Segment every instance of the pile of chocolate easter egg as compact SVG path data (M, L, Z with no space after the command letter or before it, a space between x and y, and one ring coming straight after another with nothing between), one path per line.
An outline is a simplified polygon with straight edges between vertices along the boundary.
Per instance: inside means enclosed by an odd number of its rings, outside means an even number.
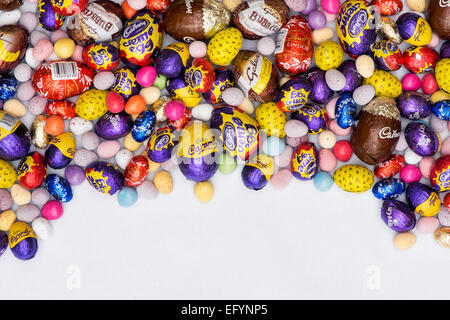
M448 136L450 115L450 3L443 0L372 0L226 0L93 0L0 0L0 255L9 247L15 257L22 260L33 259L38 249L38 241L52 238L51 221L62 218L65 206L76 196L74 187L86 181L85 187L114 197L121 207L130 207L139 200L152 200L173 190L172 172L179 169L200 202L209 202L214 196L214 187L210 180L215 174L229 174L239 168L243 185L250 190L259 190L271 183L276 190L286 187L291 180L312 181L311 186L323 193L336 185L344 191L358 193L370 191L380 200L380 221L395 232L394 246L401 251L412 247L416 240L413 228L422 233L433 233L435 241L444 247L450 248L450 140Z

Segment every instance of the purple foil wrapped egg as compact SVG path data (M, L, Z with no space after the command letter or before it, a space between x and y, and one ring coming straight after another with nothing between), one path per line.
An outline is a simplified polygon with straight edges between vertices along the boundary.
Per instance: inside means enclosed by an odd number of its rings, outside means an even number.
M7 161L11 161L18 160L22 158L29 152L31 144L31 136L29 131L25 125L17 118L4 111L0 111L0 158Z
M35 233L31 226L24 222L16 222L9 228L8 238L9 244L12 252L15 257L21 260L28 260L34 257L38 249L38 245Z
M76 141L74 135L70 132L63 132L63 133L55 137L51 140L47 149L45 153L45 160L48 165L49 166L54 169L60 169L64 168L69 165L73 158L76 150Z
M442 45L440 51L440 55L442 59L445 58L450 58L450 40L446 40Z
M403 92L397 99L397 106L400 112L401 116L407 119L413 120L418 119L422 119L427 117L431 114L432 110L432 105L427 96L419 92Z
M124 112L122 112L115 114L108 112L99 118L95 126L95 131L98 136L106 140L116 140L125 136L129 133L132 127L133 122L131 116Z
M150 159L155 162L161 163L166 161L170 159L172 155L172 151L175 146L174 135L174 130L168 126L160 128L154 132L148 141L147 146L147 154Z
M406 199L411 208L413 208L415 212L423 216L433 216L437 214L440 210L441 203L437 192L428 186L419 182L413 182L408 185L405 193Z
M266 154L260 154L255 156L254 156L247 162L243 168L241 173L241 177L243 182L246 187L252 190L259 190L266 186L270 179L274 171L274 159Z
M329 117L327 112L324 107L317 105L306 105L291 114L291 119L295 119L303 122L309 127L308 133L315 134L319 133L326 129L329 123Z
M169 93L169 97L175 100L180 100L184 102L187 107L194 107L200 103L202 98L200 94L192 89L185 81L184 76L180 76L169 80L169 85L168 83L167 89Z
M90 185L96 190L102 193L112 195L119 191L123 188L124 184L124 176L121 172L118 167L110 163L102 161L98 161L91 164L86 168L85 172L86 178Z
M180 76L186 67L187 62L189 58L189 51L188 47L185 43L179 42L174 42L163 49L160 54L157 58L155 64L156 69L157 73L162 75L168 78L172 78Z
M333 95L334 91L330 89L326 83L325 76L325 72L317 67L314 67L310 69L306 75L306 77L312 85L312 89L309 98L314 102L323 104L327 102Z
M377 66L381 69L387 71L394 71L399 69L403 64L403 54L396 44L390 41L382 40L375 43L372 47L372 52L374 60Z
M432 36L432 31L431 27L427 21L422 17L418 14L414 12L406 12L399 16L396 22L400 36L403 39L410 44L417 46L424 46L429 44L431 40Z
M111 90L119 94L127 101L130 97L139 93L139 86L136 80L136 76L134 72L127 68L121 68L114 71L115 80L111 88Z
M312 89L312 85L307 79L302 77L297 77L299 78L294 78L288 81L279 88L277 95L275 102L282 112L293 112L299 109L306 104L311 93Z
M406 232L412 230L415 226L416 222L416 218L414 213L408 205L400 201L396 200L385 200L381 208L381 217L385 224L393 230L397 232Z
M8 246L8 237L5 231L0 231L0 256L5 252Z
M343 89L338 92L340 94L349 93L353 93L353 91L357 88L361 86L362 82L362 77L358 71L357 71L355 62L352 60L345 60L338 68L338 70L345 76L346 80L346 84Z
M440 142L438 137L432 129L426 124L423 122L415 121L408 124L405 129L405 138L409 148L417 154L423 157L432 156L438 151Z
M204 100L211 104L217 104L223 102L222 95L223 91L230 87L234 87L234 77L232 72L225 67L220 67L215 70L215 80L213 83L211 92L203 93Z
M319 164L319 156L316 148L313 143L306 142L299 145L293 153L291 160L291 165L290 169L295 178L305 181L310 180L319 172L318 162Z
M39 25L44 29L50 31L54 31L60 28L63 24L66 18L65 16L59 14L54 11L51 4L52 0L39 0L37 10L37 14Z

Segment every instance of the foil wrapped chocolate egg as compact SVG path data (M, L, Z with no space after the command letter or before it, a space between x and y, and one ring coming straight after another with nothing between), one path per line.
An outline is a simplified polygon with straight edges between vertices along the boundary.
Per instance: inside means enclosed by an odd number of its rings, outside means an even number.
M431 41L432 35L432 31L431 27L427 21L422 17L418 14L414 12L406 12L399 16L396 22L400 35L406 42L415 46L424 46L428 45Z
M396 200L385 200L381 208L381 217L384 222L388 227L397 232L406 232L411 230L415 228L416 222L416 218L414 213L411 209L406 203Z
M10 228L8 234L8 240L11 251L15 257L21 260L28 260L32 259L35 255L38 249L38 245L37 241L36 236L31 226L24 222L14 222Z
M66 100L57 100L53 101L48 101L45 107L45 113L49 116L57 115L61 117L62 119L66 120L74 118L77 115L75 105L74 103Z
M175 120L171 120L169 119L166 124L172 127L176 130L179 130L185 127L192 119L192 113L190 109L186 108L185 107L185 111L183 114L179 119Z
M66 179L56 174L48 174L45 179L45 186L48 192L57 200L63 203L68 202L72 200L73 196L72 190L70 185Z
M138 115L133 124L131 130L131 134L134 140L138 142L142 142L149 138L155 129L156 123L156 116L154 112L149 110L145 110Z
M210 128L221 130L221 135L220 137L223 144L223 149L232 157L236 157L245 161L258 148L259 140L259 136L258 123L248 114L232 106L219 106L213 110L210 123Z
M64 168L69 165L73 158L76 150L76 141L74 135L70 132L64 132L51 140L47 149L45 153L45 158L46 162L51 168L56 169L60 169Z
M394 71L400 69L403 64L403 55L401 51L396 44L390 41L382 40L375 43L372 47L371 51L375 62L378 67L383 70L388 71Z
M46 149L51 139L50 135L46 132L45 127L46 122L47 120L47 116L43 115L39 115L34 118L34 119L31 126L31 141L34 146L39 149Z
M2 231L0 231L0 255L1 257L6 250L8 246L8 236L6 232Z
M396 23L389 18L387 17L381 17L377 26L377 33L381 39L386 40L392 42L397 45L399 45L403 40L400 36Z
M119 94L127 101L130 97L139 93L139 86L137 82L135 73L127 68L120 68L114 72L115 76L115 80L111 88L111 90Z
M259 190L266 186L274 172L275 168L275 162L273 158L265 154L259 154L254 156L246 163L241 172L241 177L244 184L248 189L255 190Z
M431 0L426 2L428 6L427 7L427 12L428 20L434 32L436 32L440 39L446 40L450 40L450 6L448 0Z
M339 98L336 102L335 115L337 123L341 128L345 129L351 127L355 123L356 115L356 103L350 93L346 93Z
M51 0L51 3L53 10L59 14L66 16L70 16L82 12L86 7L88 3L88 0Z
M395 15L401 12L403 8L403 4L401 0L372 0L372 4L377 6L379 8L381 15L390 16Z
M48 31L53 31L57 30L64 24L66 17L54 11L50 0L39 0L37 8L37 14L39 25L44 29Z
M189 180L199 182L208 180L216 173L218 166L217 158L219 150L216 139L213 133L205 123L200 121L196 120L182 130L178 147L179 168L183 175Z
M120 62L120 53L117 47L109 43L97 43L95 44L91 44L84 48L82 55L83 59L87 66L95 70L104 71L109 71L113 70L119 66Z
M195 58L190 64L186 70L185 75L185 80L188 85L196 92L205 93L211 91L213 83L215 79L214 69L211 63L207 60L203 58Z
M22 0L4 0L0 1L0 10L9 11L19 8L23 5L24 1Z
M20 120L15 117L4 111L0 110L0 158L7 161L11 161L18 160L22 158L29 152L31 144L31 137L30 133L27 128Z
M376 7L370 6L368 2L361 0L348 0L341 5L337 14L336 25L336 32L343 49L349 56L354 57L361 55L370 51L370 46L376 41L376 24L377 26Z
M405 68L414 73L424 73L432 71L434 67L439 60L439 54L433 49L427 46L421 47L411 47L405 50L403 54L403 59Z
M116 114L108 112L99 118L95 125L95 133L100 137L106 140L116 140L121 138L127 135L130 131L132 127L132 119L130 115L124 112L121 112Z
M163 49L158 57L156 58L155 65L157 73L162 75L168 78L174 78L180 76L183 72L187 66L187 62L190 56L188 47L185 43L181 42L174 42Z
M447 121L450 121L450 100L442 100L433 104L432 109L433 114L440 119Z
M126 25L120 39L120 50L121 56L126 64L131 67L151 65L161 50L163 36L162 32L162 28L160 24L160 18L154 13L146 9L137 12Z
M313 88L310 82L306 79L302 77L298 77L290 80L283 84L278 91L275 102L280 109L284 112L293 112L298 110L306 104Z
M387 160L380 162L376 164L374 170L374 174L377 178L381 179L382 178L389 178L394 176L402 170L405 164L405 160L403 156L399 154L392 154Z
M5 74L7 73L17 66L22 59L25 55L27 49L28 43L28 33L26 29L21 26L17 25L2 25L0 28L0 74Z
M163 95L151 106L150 110L154 112L156 116L156 126L159 127L165 122L168 120L166 115L165 114L164 109L168 102L172 101L172 99L167 96Z
M415 212L423 216L434 216L439 212L441 204L438 194L431 188L424 184L417 182L410 183L406 189L406 199L411 208L413 208Z
M151 160L155 162L160 163L164 162L170 159L172 155L172 151L176 143L174 139L174 130L168 126L160 128L153 133L148 141L146 150L148 156Z
M435 132L426 124L422 122L415 122L415 121L408 124L405 129L405 138L409 148L417 154L423 157L432 156L438 151L439 147L439 139Z
M383 200L387 200L394 199L400 196L404 192L405 188L405 183L401 180L394 178L386 178L388 179L383 179L374 184L372 191L373 195L377 198Z
M291 166L290 166L292 174L298 179L303 180L310 180L316 175L319 170L318 163L318 153L316 148L313 143L306 142L298 146L292 156L291 161Z
M330 89L326 83L325 76L325 72L317 67L312 67L306 75L306 79L311 83L312 89L309 95L309 99L314 102L323 104L327 102L333 95L334 91Z
M450 248L450 228L448 227L441 227L437 229L436 229L434 233L434 238L436 242L440 245L445 248Z
M360 165L344 165L336 170L333 175L333 180L335 184L345 191L355 193L360 193L368 191L372 186L374 182L374 177L371 171L367 167Z
M418 119L422 119L428 117L431 113L432 109L432 105L427 96L419 92L404 92L396 99L398 108L402 117L412 120Z
M430 184L432 188L438 192L442 192L450 190L450 156L446 155L441 157L435 161L431 169L430 174Z
M362 77L356 68L356 63L352 60L345 60L338 68L338 70L345 76L346 80L346 84L343 89L338 92L340 94L349 93L353 93L353 91L357 88L361 86L362 81Z
M298 110L291 114L291 119L295 119L304 122L308 127L308 133L313 134L317 134L321 132L326 129L329 123L329 117L327 112L324 107L317 105L307 105L309 104L303 106Z
M17 169L17 179L20 185L26 189L31 190L41 186L44 182L47 171L47 166L44 157L38 152L35 151L28 154L21 160Z
M147 0L147 9L158 12L163 13L167 11L171 2L170 0Z
M149 172L149 163L146 157L142 156L143 155L139 155L133 157L128 164L125 170L124 175L124 181L126 185L132 187L136 187L142 184L147 177Z
M0 76L0 100L4 102L14 97L15 93L16 94L18 82L16 78L12 75L10 74L8 75L4 75Z
M124 176L121 172L118 167L110 163L102 161L96 161L88 166L85 170L86 179L91 186L96 190L102 193L113 195L124 187Z
M215 79L212 85L212 89L208 92L202 94L205 100L205 101L211 104L217 104L223 102L222 95L223 91L224 91L228 88L233 87L235 84L234 80L233 73L225 67L220 67L215 70Z
M180 76L169 80L167 88L168 92L169 92L169 96L175 100L180 100L184 102L187 107L194 107L200 103L202 99L200 93L196 91L190 86L186 82L184 76Z
M440 57L443 58L450 58L450 40L446 40L442 45L440 49Z

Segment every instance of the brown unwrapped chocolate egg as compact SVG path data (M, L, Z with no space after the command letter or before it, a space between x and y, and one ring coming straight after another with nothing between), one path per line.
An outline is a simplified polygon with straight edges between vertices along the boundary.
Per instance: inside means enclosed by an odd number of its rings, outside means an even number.
M447 0L430 0L428 11L428 20L431 26L433 31L436 32L441 39L448 40L450 39L450 2Z
M0 0L0 10L9 11L13 10L22 6L24 1L22 0Z
M0 27L0 73L4 74L12 70L20 61L24 57L28 43L28 33L23 27L16 25L5 25Z
M373 165L389 158L391 155L400 136L401 130L401 124L400 113L396 106L395 99L384 97L378 97L373 100L361 110L357 118L357 122L354 128L351 138L351 143L355 154L363 161L368 164Z

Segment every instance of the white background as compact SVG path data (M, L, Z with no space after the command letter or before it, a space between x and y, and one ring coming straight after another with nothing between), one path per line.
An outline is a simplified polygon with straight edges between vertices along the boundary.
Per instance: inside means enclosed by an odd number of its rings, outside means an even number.
M449 285L450 252L438 246L430 235L422 235L416 231L417 245L405 252L398 252L392 245L394 232L385 226L380 217L379 210L381 202L373 197L370 191L363 194L345 193L335 185L327 194L317 191L311 182L303 182L294 179L285 190L276 190L270 185L258 192L248 190L242 185L239 169L227 177L218 172L212 180L215 187L215 196L209 204L200 204L193 194L193 183L185 180L177 169L173 174L175 183L173 193L150 201L140 199L134 207L125 209L118 206L117 197L106 196L95 191L86 183L74 188L74 200L64 206L65 212L60 220L52 222L54 230L53 239L39 242L39 249L35 258L26 262L15 259L9 249L0 259L0 299L77 299L81 298L160 299L259 299L348 298L379 299L399 298L432 299L450 298ZM23 11L32 11L34 6L26 2ZM246 42L244 47L255 48L257 42ZM351 162L360 163L354 157Z

